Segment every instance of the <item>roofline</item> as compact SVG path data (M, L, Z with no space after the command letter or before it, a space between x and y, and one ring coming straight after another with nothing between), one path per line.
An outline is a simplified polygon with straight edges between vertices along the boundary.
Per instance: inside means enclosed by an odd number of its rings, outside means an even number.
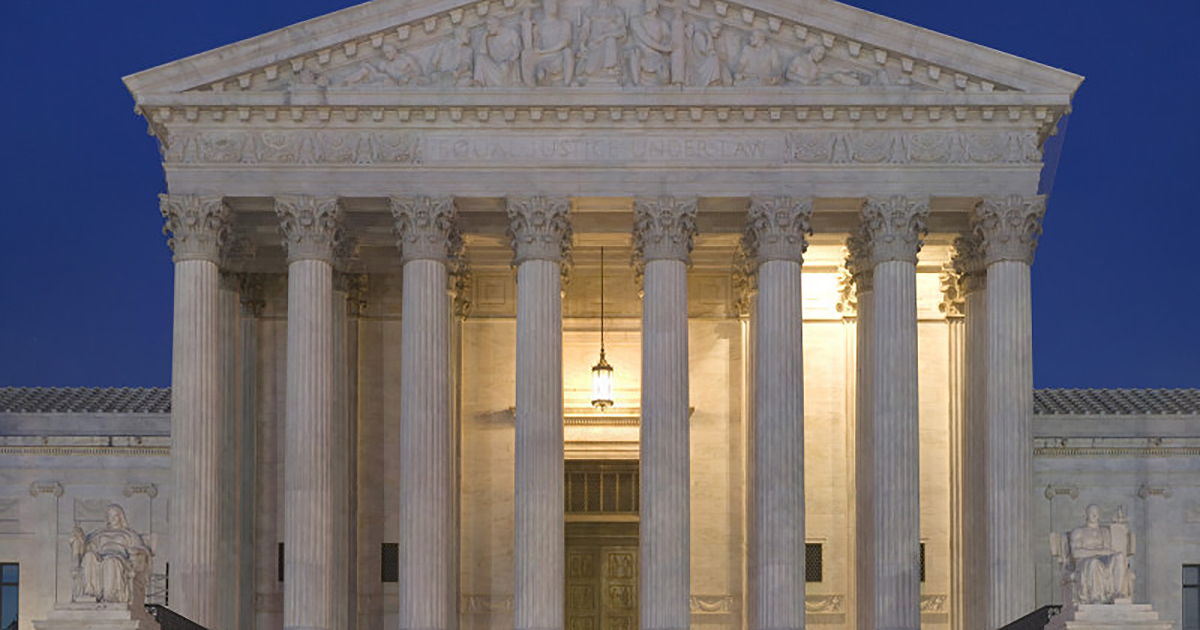
M208 82L250 71L263 66L287 61L297 56L379 32L381 23L411 23L456 8L471 6L462 0L377 0L357 5L125 76L122 80L137 102L147 94L159 92L180 92ZM831 0L738 0L745 4L834 33L850 30L867 35L860 39L873 45L951 68L959 66L965 49L985 52L972 61L972 68L985 78L1026 91L1063 93L1071 98L1082 82L1083 76Z

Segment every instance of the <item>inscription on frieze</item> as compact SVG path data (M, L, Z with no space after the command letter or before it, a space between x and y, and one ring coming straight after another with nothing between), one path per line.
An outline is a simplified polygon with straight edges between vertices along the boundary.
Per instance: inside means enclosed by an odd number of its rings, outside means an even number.
M743 137L734 138L651 135L632 137L513 138L472 135L468 136L432 136L426 142L425 163L474 161L478 162L527 161L548 161L578 163L623 163L675 161L694 162L718 161L760 163L779 161L779 146L772 146L767 138Z

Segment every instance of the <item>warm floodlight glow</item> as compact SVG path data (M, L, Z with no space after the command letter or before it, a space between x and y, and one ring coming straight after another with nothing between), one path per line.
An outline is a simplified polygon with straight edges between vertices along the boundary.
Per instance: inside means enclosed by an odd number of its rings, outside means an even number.
M606 360L605 355L602 348L599 361L592 369L592 405L602 410L613 405L613 368Z
M613 368L606 360L604 342L604 309L605 305L604 294L604 248L600 249L600 355L598 363L592 367L592 405L602 410L613 405Z

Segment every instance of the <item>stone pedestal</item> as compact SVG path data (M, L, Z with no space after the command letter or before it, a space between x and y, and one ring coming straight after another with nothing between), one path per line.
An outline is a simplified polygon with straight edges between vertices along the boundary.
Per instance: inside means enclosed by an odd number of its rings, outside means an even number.
M158 630L160 626L140 605L101 603L71 603L57 605L45 620L33 620L33 625L36 630Z
M1046 630L1170 630L1172 626L1171 622L1160 620L1150 604L1135 604L1119 601L1114 604L1100 604L1069 606L1064 607L1061 613L1052 618L1046 626Z

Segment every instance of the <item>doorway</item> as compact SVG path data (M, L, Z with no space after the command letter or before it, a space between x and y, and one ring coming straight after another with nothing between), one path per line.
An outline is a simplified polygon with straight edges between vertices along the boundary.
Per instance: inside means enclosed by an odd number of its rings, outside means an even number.
M566 503L566 567L565 590L567 630L638 630L638 469L636 460L602 461L566 461L565 499Z

